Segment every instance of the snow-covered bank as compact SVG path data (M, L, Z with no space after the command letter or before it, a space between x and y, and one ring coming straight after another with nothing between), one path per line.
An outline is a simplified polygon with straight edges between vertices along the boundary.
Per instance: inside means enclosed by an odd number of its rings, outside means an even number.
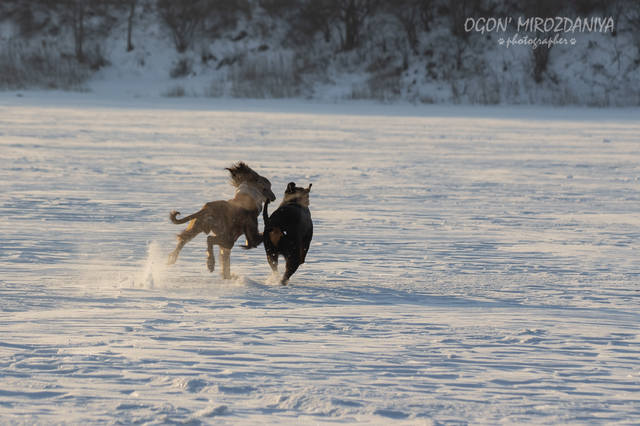
M81 92L25 90L0 92L0 107L48 107L89 108L167 110L187 111L191 110L204 111L255 112L324 115L407 117L493 118L554 121L638 121L640 116L640 107L601 108L576 106L570 107L519 105L489 105L479 106L444 104L418 104L406 102L387 103L363 100L342 100L330 101L314 99L252 99L193 97L170 98L150 94L143 96L135 96L114 88L105 87L99 91Z
M0 307L0 416L9 423L219 423L237 424L350 422L367 423L632 423L640 414L639 270L636 253L639 245L640 123L629 110L488 109L450 108L297 102L250 102L155 98L130 101L82 94L58 96L25 92L22 97L4 94L0 99ZM312 185L311 208L316 230L307 262L286 288L273 284L263 250L232 251L232 270L239 278L227 283L205 269L205 240L199 237L186 246L176 266L165 268L164 261L180 228L168 222L169 210L194 211L204 202L233 194L223 168L242 158L271 180L279 200L288 181Z

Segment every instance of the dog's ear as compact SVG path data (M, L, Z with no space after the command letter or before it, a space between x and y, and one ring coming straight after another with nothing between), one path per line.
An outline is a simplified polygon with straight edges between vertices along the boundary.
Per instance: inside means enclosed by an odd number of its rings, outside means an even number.
M224 169L228 171L229 171L230 174L232 179L236 178L237 177L239 173L238 173L239 171L237 167L228 167Z
M285 193L294 193L296 188L296 186L295 182L290 182L287 187Z
M310 192L312 185L312 183L310 183L306 189L306 192Z
M245 162L239 162L234 164L230 167L224 168L230 172L233 185L237 186L242 182L250 180L257 181L261 176L251 169Z

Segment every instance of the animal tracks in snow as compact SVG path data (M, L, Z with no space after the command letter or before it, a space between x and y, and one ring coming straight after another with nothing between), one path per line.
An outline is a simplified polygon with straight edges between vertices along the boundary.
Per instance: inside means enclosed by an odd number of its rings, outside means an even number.
M279 104L252 112L194 108L130 106L125 109L69 105L41 107L25 97L7 102L0 118L0 235L0 417L8 423L329 423L414 424L629 423L640 417L640 349L637 250L640 226L638 124L620 111L562 110L567 117L550 116L546 110L460 109L410 109L407 115L336 114L320 105L278 112ZM235 280L225 281L206 270L204 238L187 245L175 266L164 265L176 231L167 220L168 211L178 205L195 211L204 201L232 196L223 168L240 159L253 164L269 177L278 196L290 180L311 180L315 193L311 205L316 230L307 261L285 288L272 277L262 249L232 252Z

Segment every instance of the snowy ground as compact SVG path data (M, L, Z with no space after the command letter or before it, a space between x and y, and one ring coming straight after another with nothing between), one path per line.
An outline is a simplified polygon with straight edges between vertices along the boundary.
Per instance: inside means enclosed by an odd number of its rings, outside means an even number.
M640 125L638 110L578 110L339 105L173 99L101 103L86 95L17 96L0 94L0 423L218 423L222 424L321 423L495 424L500 423L635 423L640 416L640 269L637 255L640 244ZM181 227L168 223L168 211L194 212L206 201L233 196L223 167L242 159L270 178L279 201L288 181L312 185L311 209L316 231L308 258L287 287L278 286L270 276L263 249L232 252L232 270L238 278L229 283L206 270L204 237L187 244L176 266L162 266Z

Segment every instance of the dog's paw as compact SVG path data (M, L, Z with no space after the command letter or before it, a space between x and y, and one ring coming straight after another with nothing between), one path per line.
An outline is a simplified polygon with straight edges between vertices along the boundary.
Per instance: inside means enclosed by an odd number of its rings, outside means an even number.
M251 249L256 248L258 247L259 243L255 245L253 245L245 244L240 246L242 249L247 250Z
M233 274L229 273L228 275L222 274L221 275L224 280L237 280L240 278L237 274Z

